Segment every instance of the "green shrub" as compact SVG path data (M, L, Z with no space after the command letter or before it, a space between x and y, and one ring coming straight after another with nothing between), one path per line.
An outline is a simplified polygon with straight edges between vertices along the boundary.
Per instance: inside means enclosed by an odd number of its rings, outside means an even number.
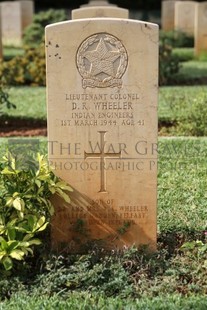
M6 270L12 269L16 260L24 260L26 256L33 253L33 247L41 244L41 240L35 237L41 232L44 231L49 223L51 215L54 213L54 209L49 199L55 192L69 202L70 200L64 191L69 191L73 190L62 181L58 180L49 169L46 161L44 157L38 154L36 161L32 161L32 155L27 154L27 158L23 157L23 162L16 155L17 159L10 154L0 162L0 250L0 262Z
M6 61L8 61L17 56L25 54L24 53L24 49L21 47L8 46L4 46L3 51L3 59Z
M173 52L172 50L173 55L174 55L178 57L179 61L183 62L185 61L189 61L194 59L194 49L192 48L173 48Z
M37 47L40 43L44 41L44 30L47 25L66 20L67 18L66 12L63 10L59 10L49 9L51 10L43 11L35 15L33 19L33 23L26 28L24 32L23 41L24 44L31 47Z
M5 107L9 109L12 108L16 108L16 106L11 102L9 98L9 94L5 84L3 81L3 79L1 79L0 82L0 116L1 114L2 107L3 108Z
M195 99L194 100L191 111L187 112L185 116L183 114L180 118L179 123L180 132L181 131L186 134L187 131L190 135L197 136L206 136L207 134L206 120L207 110L207 98L205 97L203 101L201 98Z
M178 57L172 53L172 47L164 40L166 39L161 39L159 45L159 84L161 85L165 85L170 83L173 79L173 75L177 73L178 73L179 69L180 69L180 65Z
M45 26L54 23L62 21L67 19L67 16L64 10L58 10L50 9L50 10L36 14L32 24L26 28L24 35L24 54L15 57L8 61L0 63L0 75L4 77L8 85L32 85L45 86L46 81L45 62L44 33Z
M8 85L35 85L44 86L46 82L45 81L46 76L45 59L45 54L44 45L42 42L38 47L34 48L26 48L24 55L15 57L9 61L0 63L0 75L4 77L5 80Z
M160 40L165 40L167 44L171 45L173 48L186 47L194 47L194 40L193 36L188 35L184 33L181 31L170 31L168 32L160 31Z
M201 52L201 54L197 57L195 58L200 61L205 62L207 61L207 52L205 51Z

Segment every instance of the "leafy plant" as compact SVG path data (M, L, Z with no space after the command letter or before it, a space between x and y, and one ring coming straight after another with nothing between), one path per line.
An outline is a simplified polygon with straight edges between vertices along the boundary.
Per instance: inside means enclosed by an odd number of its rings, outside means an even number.
M168 44L174 48L177 47L194 47L194 40L193 36L191 36L181 31L175 30L177 31L167 31L169 32L164 31L160 31L160 40L163 41L163 40Z
M32 163L29 158L28 165L29 169L19 169L17 160L9 154L9 156L4 156L0 164L0 251L0 262L6 270L12 269L14 264L14 260L22 260L28 255L33 253L33 247L41 244L41 239L36 237L41 232L45 230L49 224L50 218L54 212L54 208L50 201L50 197L55 193L65 199L65 201L70 202L70 198L64 191L72 191L72 188L62 181L55 177L48 167L47 161L42 155L38 154L36 161Z
M9 85L37 85L44 86L45 84L46 69L45 66L45 58L44 43L35 48L25 48L25 54L21 55L15 57L9 61L0 63L0 75L4 76L5 81Z
M4 81L3 83L3 79L0 79L0 115L1 113L2 108L6 106L6 108L10 109L11 108L16 108L16 106L10 101L9 96L8 90L7 90Z
M194 241L189 241L184 243L181 247L180 250L188 254L189 255L193 255L193 257L201 258L203 255L203 257L207 255L207 244L200 240L192 240ZM207 269L207 258L204 263Z
M172 53L172 46L168 44L168 43L164 38L160 40L159 47L159 81L160 85L164 85L168 84L173 80L173 76L178 72L180 68L180 64L179 59L177 56Z
M24 32L23 43L28 46L33 48L36 47L44 41L44 30L47 25L54 23L63 21L67 19L66 11L62 10L57 10L51 9L46 11L42 11L35 15L33 19L33 23L26 28Z
M175 55L181 62L185 62L193 60L195 58L194 53L194 49L192 48L173 48L173 52L172 50L173 55Z

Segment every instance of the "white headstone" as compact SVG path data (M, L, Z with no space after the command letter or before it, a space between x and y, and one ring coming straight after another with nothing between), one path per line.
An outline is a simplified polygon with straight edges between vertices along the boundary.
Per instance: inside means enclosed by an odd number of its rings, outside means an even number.
M175 26L175 21L174 23L175 15L175 2L177 1L171 0L164 0L166 1L162 1L161 16L162 26L162 30L167 31L173 31Z
M29 25L32 23L34 14L34 1L32 0L22 0L21 2L20 0L22 12L22 28L23 30Z
M0 8L0 59L4 58L3 57L3 53L2 38L2 30L1 15L1 5Z
M207 53L207 2L201 2L203 3L198 3L196 9L195 31L195 53L198 57L203 52Z
M22 37L24 28L29 25L32 21L33 13L34 9L33 5L33 1L26 0L24 1L6 1L1 3L1 8L2 30L2 35L3 43L6 45L21 45L22 41Z
M21 45L22 37L21 9L21 6L19 2L6 1L1 3L1 7L2 27L2 36L3 44L8 45Z
M195 26L195 12L197 3L194 1L176 1L175 6L175 30L181 31L189 35L190 35L194 36Z
M99 6L95 7L86 7L78 9L73 10L72 13L72 19L82 19L86 18L105 17L124 18L128 18L129 16L129 11L126 9L116 7L104 6Z
M101 1L95 0L97 1L90 1L88 5L82 5L80 9L76 9L72 11L72 19L82 19L87 18L104 17L123 18L129 18L129 12L127 9L119 8L114 5L109 5L108 1L104 1L100 0Z
M90 3L81 6L81 7L96 6L94 7L99 6L117 6L113 4L111 4L106 0L92 0L90 1L88 2Z
M71 203L67 204L55 197L56 210L52 225L52 245L54 249L63 248L68 251L83 251L83 246L92 242L98 243L105 248L110 249L118 247L146 244L155 250L156 244L157 167L157 155L156 151L157 137L157 105L158 83L158 26L150 23L124 19L112 18L91 18L93 19L74 20L46 26L47 91L48 119L49 161L56 175L68 182L75 189L71 196Z

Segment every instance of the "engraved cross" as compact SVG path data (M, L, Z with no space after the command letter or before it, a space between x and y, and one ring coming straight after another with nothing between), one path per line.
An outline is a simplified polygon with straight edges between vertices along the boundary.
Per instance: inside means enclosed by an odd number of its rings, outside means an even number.
M105 162L105 158L121 158L121 151L118 153L105 153L104 151L104 147L106 142L104 138L107 131L98 131L100 134L100 152L98 153L90 153L84 152L84 157L85 159L90 158L100 158L100 191L98 192L107 192L106 189L106 172L104 166Z

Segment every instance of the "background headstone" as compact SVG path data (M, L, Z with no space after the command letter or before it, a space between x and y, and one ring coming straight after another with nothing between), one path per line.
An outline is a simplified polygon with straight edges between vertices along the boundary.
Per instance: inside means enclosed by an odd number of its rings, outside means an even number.
M110 3L106 0L93 0L89 1L89 3L81 6L81 7L96 6L117 6L115 5Z
M29 25L32 21L33 15L34 10L33 1L26 0L24 1L6 1L1 3L1 8L2 30L2 36L3 44L8 45L21 45L22 41L22 37L24 28Z
M207 53L207 2L202 2L204 3L198 3L196 7L196 11L195 30L195 53L198 57L203 52Z
M197 3L194 1L176 1L175 6L175 30L181 31L189 35L190 35L194 36L195 26L195 12Z
M105 17L124 18L129 18L129 12L127 9L119 8L114 5L109 4L108 1L96 0L94 1L90 1L87 5L83 5L80 9L76 9L72 11L72 19L95 18L98 17Z
M6 1L1 3L1 9L2 29L2 38L3 44L8 45L21 45L22 37L22 28L21 15L22 17L21 10L21 6L19 2Z
M2 40L2 30L1 15L1 5L0 8L0 59L4 58L3 57L3 53Z
M46 26L46 33L47 85L49 161L56 175L68 182L75 189L71 196L71 203L67 204L58 198L54 198L56 210L52 223L52 249L63 249L67 251L84 251L83 246L94 242L102 247L109 249L118 247L147 244L154 249L156 244L157 156L156 150L157 136L157 103L158 81L158 25L122 19L96 18L92 19L77 20Z
M169 0L164 0L166 1L162 1L161 14L161 20L162 30L167 31L173 31L175 27L175 2L177 1Z
M95 7L91 6L92 7L86 7L78 9L73 10L72 13L72 19L94 18L97 17L105 17L124 18L128 18L129 16L129 11L126 9L110 6L99 6Z
M23 30L29 25L32 23L34 14L34 2L29 0L22 0L21 2L20 0L22 12L22 28Z

